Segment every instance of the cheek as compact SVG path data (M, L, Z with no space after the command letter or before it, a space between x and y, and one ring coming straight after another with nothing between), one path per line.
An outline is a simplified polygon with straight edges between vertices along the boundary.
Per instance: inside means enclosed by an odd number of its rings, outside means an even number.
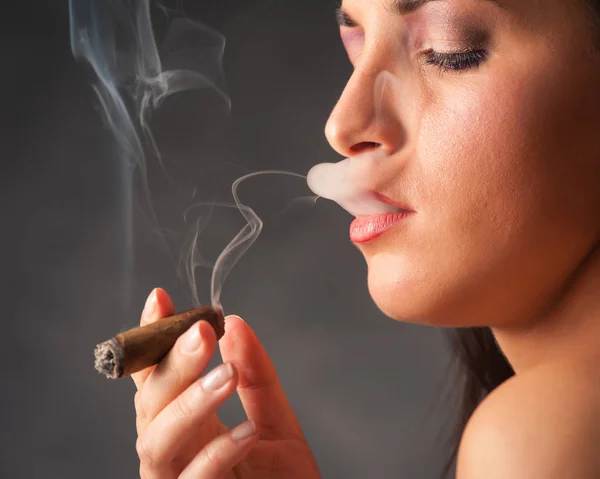
M510 100L514 95L506 85L486 88L480 86L452 95L444 105L436 105L425 118L419 143L419 166L422 181L429 184L424 207L438 225L444 225L461 244L472 244L477 252L489 246L491 238L496 247L509 240L518 230L521 234L524 220L540 208L540 193L537 187L542 180L535 168L535 161L524 161L538 155L535 142L530 142L530 128L523 122L518 101Z
M431 184L431 205L439 210L440 205L449 205L444 210L459 228L475 233L480 228L496 236L497 241L534 233L536 229L551 227L549 220L557 227L581 228L581 224L600 212L600 162L598 157L600 124L598 111L599 99L591 85L600 79L589 71L572 72L573 68L551 70L542 64L520 64L506 71L465 80L472 83L445 95L439 105L432 106L425 118L418 149L423 181Z
M419 137L415 144L415 154L399 180L404 184L416 185L414 202L417 214L406 231L397 234L377 251L366 251L369 270L369 290L380 309L389 316L410 322L457 326L474 316L468 313L466 303L461 306L456 301L471 301L490 270L505 260L510 239L519 228L514 213L517 200L515 192L528 182L526 173L518 171L518 165L505 140L512 126L495 123L499 109L507 106L493 97L471 91L463 95L451 95L450 102L427 107L418 127Z
M531 298L546 299L597 238L600 216L598 159L594 158L596 130L587 126L591 121L598 123L597 113L573 92L579 89L548 82L548 77L521 69L520 75L495 76L484 81L472 78L473 87L448 94L445 102L427 107L420 125L414 159L404 172L403 182L419 185L416 206L419 214L411 229L402 237L398 236L381 248L389 253L368 254L370 291L380 308L390 316L409 321L449 325L477 325L477 321L490 324L528 315L541 304L531 305ZM590 116L583 121L581 116L586 110Z

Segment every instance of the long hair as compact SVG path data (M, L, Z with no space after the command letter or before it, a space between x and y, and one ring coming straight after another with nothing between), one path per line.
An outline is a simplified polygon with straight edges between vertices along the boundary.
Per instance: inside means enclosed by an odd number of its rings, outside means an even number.
M516 374L497 344L490 328L486 327L476 327L474 328L460 328L448 330L448 337L452 349L454 365L457 369L457 378L462 384L458 415L456 424L452 434L452 450L443 470L442 477L446 477L456 459L461 438L468 420L478 405L489 393L503 382Z

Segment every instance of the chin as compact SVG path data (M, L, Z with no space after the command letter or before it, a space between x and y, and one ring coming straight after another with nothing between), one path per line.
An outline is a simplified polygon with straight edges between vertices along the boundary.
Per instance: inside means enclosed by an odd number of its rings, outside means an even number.
M454 309L443 299L448 297L444 292L444 288L437 285L431 276L421 276L417 274L418 269L412 269L397 258L385 257L374 258L368 262L368 287L370 295L379 309L387 316L396 320L408 323L440 327L465 327L465 317L449 314Z
M379 254L368 259L368 286L369 292L376 305L386 316L400 321L412 323L422 323L419 318L423 318L426 307L422 302L421 298L424 292L418 290L416 278L411 278L408 266L392 256Z

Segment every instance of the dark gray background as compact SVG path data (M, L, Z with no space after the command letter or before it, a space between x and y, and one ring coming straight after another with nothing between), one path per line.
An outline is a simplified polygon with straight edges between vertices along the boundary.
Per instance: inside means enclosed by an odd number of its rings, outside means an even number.
M118 159L110 133L104 126L91 85L93 78L86 66L73 60L69 46L67 2L13 2L0 14L1 182L3 324L0 468L1 478L132 478L138 475L133 397L135 388L131 380L108 381L93 369L94 345L137 323L144 300L152 287L161 286L171 292L179 311L192 306L189 290L149 223L136 213L131 301L123 304L124 242L119 194ZM378 311L367 291L365 261L348 239L349 215L335 205L320 199L315 206L296 206L278 219L272 216L292 198L310 194L303 180L270 176L251 180L240 188L240 195L266 220L263 234L230 274L222 295L226 313L239 313L253 327L270 354L325 478L434 478L446 456L452 383L447 375L448 352L441 330L393 321ZM282 169L305 174L315 163L339 160L324 138L324 123L351 72L333 19L334 3L321 0L276 0L255 5L242 2L204 2L205 19L227 36L224 69L233 107L229 114L211 91L183 94L168 100L152 122L170 174L186 189L199 188L195 199L231 201L229 186L239 176L256 170ZM187 230L181 214L193 201L164 180L155 164L150 164L151 188L161 227L182 236ZM237 211L214 211L211 229L201 237L201 250L211 260L243 224ZM245 419L237 397L227 402L220 415L230 427ZM208 302L209 271L198 271L200 300Z

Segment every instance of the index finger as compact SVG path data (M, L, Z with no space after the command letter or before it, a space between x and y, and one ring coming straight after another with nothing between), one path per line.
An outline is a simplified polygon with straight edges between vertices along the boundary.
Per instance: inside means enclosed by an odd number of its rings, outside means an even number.
M239 316L229 315L226 319L226 328L227 332L219 344L223 361L233 363L239 373L239 381L237 387L237 391L244 409L249 419L253 420L261 433L261 438L266 440L283 439L296 439L305 440L302 430L295 414L283 390L274 367L267 353L254 332Z
M175 307L168 293L163 288L155 288L150 294L147 300L141 315L140 326L152 323L161 319L175 314ZM157 365L154 365L131 375L132 378L138 390L142 387L148 377Z

